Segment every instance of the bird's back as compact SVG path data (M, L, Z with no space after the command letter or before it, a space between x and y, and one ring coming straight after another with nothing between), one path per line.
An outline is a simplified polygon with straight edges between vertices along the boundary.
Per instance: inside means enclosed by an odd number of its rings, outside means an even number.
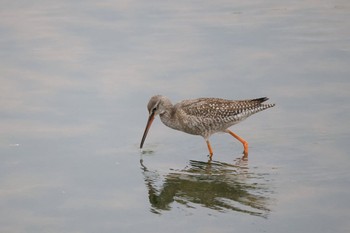
M176 110L178 119L183 126L182 131L192 134L203 135L201 136L207 137L216 132L223 131L229 127L245 119L255 113L274 106L274 104L262 104L269 98L263 97L263 98L244 100L229 100L217 98L202 98L182 101L174 106Z

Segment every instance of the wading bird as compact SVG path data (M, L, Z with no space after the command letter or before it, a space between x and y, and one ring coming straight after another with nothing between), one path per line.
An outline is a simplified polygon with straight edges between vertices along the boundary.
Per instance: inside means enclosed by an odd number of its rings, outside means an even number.
M228 133L234 137L242 143L244 148L244 157L248 157L248 143L243 139L228 129L231 126L240 122L253 114L274 106L276 104L264 104L262 103L269 99L265 97L261 98L245 100L229 100L217 98L201 98L189 100L184 100L174 105L171 102L167 97L160 95L152 96L147 106L149 112L149 116L145 130L141 141L140 148L142 148L146 137L152 123L156 115L159 115L162 122L170 128L194 135L200 135L205 139L209 152L210 160L212 157L213 151L208 138L213 134L219 132L223 132Z

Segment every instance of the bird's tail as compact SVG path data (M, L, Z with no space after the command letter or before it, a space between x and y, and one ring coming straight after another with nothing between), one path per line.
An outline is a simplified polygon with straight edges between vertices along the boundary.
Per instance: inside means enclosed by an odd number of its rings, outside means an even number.
M268 100L270 98L265 97L254 99L253 99L250 101L254 103L254 106L256 103L256 106L252 108L252 111L255 113L275 106L275 104L261 104L264 102Z
M263 97L259 98L253 99L250 101L255 102L262 103L268 100L270 98L266 97Z

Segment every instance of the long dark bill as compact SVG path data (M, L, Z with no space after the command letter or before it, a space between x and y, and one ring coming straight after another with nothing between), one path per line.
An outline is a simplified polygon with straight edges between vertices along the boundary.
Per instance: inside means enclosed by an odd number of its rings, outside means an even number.
M142 148L148 132L151 125L154 119L154 113L151 113L148 119L146 127L140 144L140 149Z

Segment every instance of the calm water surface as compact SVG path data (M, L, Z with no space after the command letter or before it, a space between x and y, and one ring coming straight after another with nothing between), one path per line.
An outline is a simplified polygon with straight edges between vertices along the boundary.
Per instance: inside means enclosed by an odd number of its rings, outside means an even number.
M303 232L348 232L350 228L350 144L350 5L348 1L230 1L86 1L82 2L62 1L12 1L2 5L0 12L0 79L0 232ZM153 94L165 94L175 102L186 98L209 97L240 99L268 96L276 106L249 118L231 129L250 142L249 161L241 161L242 145L229 135L219 134L212 136L211 141L215 153L213 161L208 162L206 145L203 139L169 129L156 119L149 133L143 152L138 149L147 118L146 104Z

